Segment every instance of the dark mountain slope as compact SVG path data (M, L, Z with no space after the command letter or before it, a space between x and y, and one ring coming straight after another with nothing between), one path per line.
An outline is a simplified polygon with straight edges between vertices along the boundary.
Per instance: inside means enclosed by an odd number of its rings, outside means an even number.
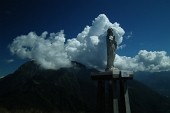
M21 86L29 79L39 70L40 70L39 66L34 63L34 61L31 61L27 62L19 67L14 73L4 77L5 78L0 79L0 95L2 94L10 91L16 89Z
M168 71L164 72L156 72L152 73L144 72L139 72L135 73L136 75L135 74L135 79L141 82L146 85L152 89L165 96L170 97L170 83L169 85L170 79L170 72Z
M91 81L90 74L92 72L98 72L94 69L88 69L83 65L77 62L72 62L73 67L69 68L62 68L58 70L46 70L42 69L32 61L29 61L21 66L21 67L12 74L0 79L0 107L10 110L20 109L24 110L25 109L37 109L43 111L47 111L51 112L55 110L56 111L70 111L75 112L82 111L91 112L95 112L96 106L97 88L95 82ZM154 91L142 84L134 80L129 81L129 91L132 113L169 113L170 109L170 100L167 98Z
M88 69L83 65L75 62L71 62L73 63L73 67L71 68L62 68L56 71L57 70L46 70L42 69L36 65L33 61L31 61L24 64L16 71L12 74L5 77L0 80L0 105L8 109L32 109L30 108L45 110L56 110L63 111L61 110L78 111L90 111L94 112L96 104L96 86L93 82L89 81L90 79L90 72L93 71L98 71L94 69Z
M148 87L135 80L133 80L128 82L129 90L129 96L131 105L131 109L133 113L170 113L170 99L166 97L161 95L155 91L152 90Z

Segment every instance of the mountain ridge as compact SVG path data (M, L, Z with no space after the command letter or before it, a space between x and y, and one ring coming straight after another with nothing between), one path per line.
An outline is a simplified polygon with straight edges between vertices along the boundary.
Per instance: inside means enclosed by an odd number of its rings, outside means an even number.
M82 112L80 111L89 112L95 112L96 108L97 88L96 82L91 80L90 75L91 72L100 72L95 69L90 69L86 68L83 64L77 62L73 62L73 67L69 68L61 68L58 70L48 70L42 69L33 61L29 61L19 67L20 68L13 73L1 79L0 80L0 106L8 110L12 110L19 109L23 110L30 109L37 109L43 111L59 111ZM164 96L152 90L148 87L135 80L128 81L129 92L129 96L131 105L131 109L132 113L137 113L135 112L144 113L152 113L150 112L159 113L170 113L170 100ZM145 103L149 103L146 106Z
M153 73L145 72L146 73L142 72L139 72L135 73L136 75L134 79L141 82L142 83L146 85L152 89L165 96L170 97L170 83L169 85L170 79L170 71L165 71L161 72L157 72Z

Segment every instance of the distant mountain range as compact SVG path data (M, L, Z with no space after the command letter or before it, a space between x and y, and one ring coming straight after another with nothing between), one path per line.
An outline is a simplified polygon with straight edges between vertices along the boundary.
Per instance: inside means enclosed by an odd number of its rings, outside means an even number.
M152 89L165 96L170 98L170 71L167 71L163 72L153 72L155 73L147 72L137 72L135 73L135 77L134 79L141 82L146 85Z
M84 65L74 61L72 63L73 67L69 68L62 68L58 70L48 70L42 69L33 61L28 61L17 69L14 73L6 76L0 79L0 112L2 108L3 109L11 111L15 111L19 110L23 111L28 110L38 110L44 112L51 112L56 111L56 113L67 111L67 112L81 112L94 113L96 110L97 85L96 82L91 80L90 75L91 72L99 72L95 69L87 69ZM147 86L141 83L142 79L141 82L135 81L141 79L142 77L137 73L134 74L137 75L136 80L129 80L128 84L131 108L132 113L170 113L170 99L167 97L153 90ZM165 85L161 85L162 87ZM150 81L152 80L147 80Z

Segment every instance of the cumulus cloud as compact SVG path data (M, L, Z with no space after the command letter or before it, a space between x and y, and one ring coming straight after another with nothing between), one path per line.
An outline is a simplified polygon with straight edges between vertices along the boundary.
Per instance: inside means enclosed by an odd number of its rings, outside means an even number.
M64 49L64 44L65 40L64 35L64 31L61 31L57 33L50 33L49 37L47 39L46 36L48 34L45 30L39 37L36 33L32 32L31 31L28 35L24 35L16 37L13 41L12 44L9 45L10 50L12 54L15 54L22 59L26 58L33 59L44 68L49 69L58 69L61 67L67 67L71 66L70 60L68 59L67 54Z
M103 69L105 68L106 54L106 32L109 27L113 28L117 43L119 44L122 42L123 38L124 30L120 27L118 23L116 23L112 24L104 14L101 14L93 21L92 26L86 26L82 32L77 35L77 38L69 39L68 39L66 44L65 49L68 55L71 60L75 60L84 64L89 67L93 67L99 69Z
M136 56L132 58L131 57L121 56L117 55L115 60L115 64L118 68L127 70L140 71L149 71L153 72L166 71L170 71L170 57L165 54L168 54L164 51L149 51L149 52L145 50L140 50Z
M64 36L64 31L61 31L57 33L51 33L50 32L49 37L47 31L43 32L39 37L35 32L31 32L27 35L24 35L16 37L13 42L9 46L11 53L14 54L23 59L26 58L33 59L39 64L43 67L47 69L58 69L61 67L67 67L71 66L70 61L70 60L77 61L84 64L88 67L94 67L100 69L104 68L105 66L106 52L105 42L106 32L109 27L113 28L117 43L119 44L122 42L123 38L124 30L120 27L118 23L116 23L112 24L106 16L107 15L101 14L92 22L92 26L86 26L82 32L78 34L76 38L71 38L66 41L65 37Z
M125 31L123 30L117 22L111 23L108 18L104 14L100 14L98 17L93 20L91 26L86 26L83 31L78 34L76 38L69 37L66 41L63 29L57 33L50 33L49 35L47 31L44 31L39 37L35 32L31 32L26 35L22 35L15 38L11 44L8 45L12 54L15 54L22 59L26 58L33 59L42 67L48 69L58 69L62 67L71 67L71 61L77 61L89 67L96 68L100 70L104 70L106 65L106 32L108 28L113 28L114 35L118 44L118 50L123 48L127 45L121 45ZM157 52L148 52L142 49L134 58L129 57L116 55L115 62L115 66L120 69L131 70L139 71L138 70L146 71L145 70L151 71L166 70L170 69L169 63L170 59L166 54L167 53L163 51Z

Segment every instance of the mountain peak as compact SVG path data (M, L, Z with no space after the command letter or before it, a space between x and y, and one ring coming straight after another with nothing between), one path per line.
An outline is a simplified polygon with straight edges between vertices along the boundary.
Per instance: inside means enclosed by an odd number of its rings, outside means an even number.
M86 66L76 61L71 61L73 67L77 67L86 68Z

